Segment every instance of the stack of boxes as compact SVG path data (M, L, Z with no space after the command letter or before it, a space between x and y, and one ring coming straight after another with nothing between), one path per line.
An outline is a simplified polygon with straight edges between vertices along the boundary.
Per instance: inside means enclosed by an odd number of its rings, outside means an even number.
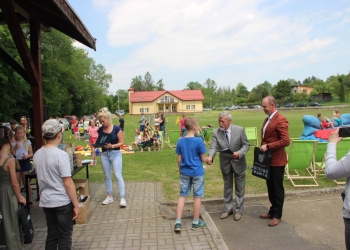
M77 193L77 197L79 204L79 215L75 222L78 224L86 224L88 220L90 212L90 197L88 179L73 179ZM81 196L85 197L88 196L82 203L81 199Z

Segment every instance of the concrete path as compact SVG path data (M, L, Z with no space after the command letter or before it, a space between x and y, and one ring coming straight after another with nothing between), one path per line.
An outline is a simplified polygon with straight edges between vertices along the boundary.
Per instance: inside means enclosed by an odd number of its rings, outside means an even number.
M195 231L191 231L191 219L187 219L183 220L183 228L181 234L175 234L173 230L174 220L166 219L164 213L162 214L160 202L163 200L161 187L155 183L126 183L127 207L123 209L119 207L119 202L116 182L113 183L114 193L114 202L108 205L101 205L106 196L106 192L104 183L90 183L91 205L91 214L88 223L84 225L75 225L73 236L73 249L80 249L158 249L223 249L217 247L210 231L209 227ZM35 237L33 243L25 246L25 249L34 249L32 250L44 249L46 236L46 223L44 213L42 209L38 207L38 203L35 201L35 207L31 210L32 218L35 230Z
M222 199L204 199L201 214L203 220L207 222L207 228L191 231L192 214L190 201L185 208L182 233L178 234L173 233L175 204L163 202L162 190L160 185L156 183L126 183L127 205L124 209L120 208L116 183L114 181L114 202L108 205L101 205L106 196L104 183L90 183L91 205L91 214L87 224L74 226L73 243L73 249L190 249L243 249L306 249L310 250L337 249L345 249L344 238L344 226L341 214L342 202L340 196L341 188L325 191L296 191L288 195L284 207L284 212L281 224L274 228L268 227L269 220L260 220L259 215L268 211L269 203L266 194L246 197L244 217L239 221L234 221L232 216L224 220L219 219L224 207ZM46 234L46 223L43 211L35 201L35 206L32 210L32 215L35 231L35 237L33 243L25 246L25 249L44 249Z
M224 208L224 204L212 202L204 206L210 215L226 244L229 249L238 249L242 250L249 249L306 249L311 250L334 249L345 249L344 236L344 225L341 213L342 205L340 191L326 194L316 194L305 196L299 196L287 197L284 205L282 222L277 226L272 228L268 226L269 220L260 219L259 215L267 212L270 205L266 195L259 198L246 201L244 215L241 220L237 222L233 220L233 215L223 220L219 218Z

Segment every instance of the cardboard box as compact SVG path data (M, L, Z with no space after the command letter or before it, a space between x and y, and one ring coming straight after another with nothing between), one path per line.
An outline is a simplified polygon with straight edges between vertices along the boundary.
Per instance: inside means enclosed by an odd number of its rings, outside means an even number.
M78 201L79 203L79 215L77 219L76 218L76 223L79 224L86 224L88 220L90 212L90 194L85 202L81 202L81 200L80 196Z
M85 196L90 195L89 188L88 179L73 179L73 181L75 185L75 187L77 191L77 195L79 196L83 195Z

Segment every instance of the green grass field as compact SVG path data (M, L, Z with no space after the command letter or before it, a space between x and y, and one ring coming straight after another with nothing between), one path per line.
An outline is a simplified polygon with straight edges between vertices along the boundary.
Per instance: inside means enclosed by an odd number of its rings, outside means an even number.
M179 174L177 166L177 156L174 149L170 149L166 144L163 151L159 152L143 152L137 151L133 154L123 154L123 177L126 182L162 182L164 198L167 200L175 200L178 198L179 182ZM324 116L331 117L333 109L321 108L323 109L297 109L287 110L281 109L280 112L289 120L289 130L291 138L295 138L300 137L303 129L302 117L305 115L315 115L320 112ZM205 198L221 198L223 191L223 182L219 166L219 161L215 161L213 165L207 167L205 177ZM236 110L231 112L233 117L233 123L245 127L257 127L260 141L260 131L262 123L266 116L262 110ZM246 194L253 194L266 192L265 180L252 176L251 171L247 168L246 175ZM128 114L124 116L125 122L125 145L129 145L134 139L134 129L139 127L138 122L141 116L129 116ZM217 127L219 111L207 111L203 113L192 115L198 118L201 126L209 124L213 124ZM91 182L104 182L104 177L100 162L98 158L98 165L94 167L89 168ZM167 136L170 135L171 130L179 130L175 123L177 116L167 115L168 122L166 125ZM317 180L320 185L318 188L335 187L335 183L321 175ZM74 142L78 145L87 145L84 141L76 142L70 138L70 131L65 131L65 142ZM247 165L251 167L253 160L253 150L252 146L247 155ZM284 183L286 190L290 190L295 189L287 179ZM73 178L84 178L84 170ZM340 109L340 113L347 113L346 108ZM113 124L119 124L118 119L113 119ZM88 155L85 159L92 159Z

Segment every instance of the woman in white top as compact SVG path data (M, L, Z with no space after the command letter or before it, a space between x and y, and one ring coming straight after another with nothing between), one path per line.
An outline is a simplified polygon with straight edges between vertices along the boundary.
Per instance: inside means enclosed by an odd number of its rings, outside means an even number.
M161 120L158 115L159 114L156 114L154 120L154 129L158 131L159 131L160 127L160 124Z

